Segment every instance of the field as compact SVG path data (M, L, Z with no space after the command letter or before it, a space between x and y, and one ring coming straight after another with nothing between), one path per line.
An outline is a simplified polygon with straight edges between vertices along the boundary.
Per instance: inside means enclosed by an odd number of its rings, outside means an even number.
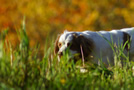
M124 56L122 52L123 48L118 47L118 51L115 51L115 58L116 62L115 66L111 66L107 68L103 65L99 66L88 62L87 64L85 61L85 66L83 66L81 60L76 63L72 62L74 61L69 61L69 56L67 55L63 56L63 57L59 63L57 60L57 56L53 56L54 44L54 39L52 40L47 39L44 47L44 56L41 60L38 56L39 52L39 44L38 44L33 48L32 49L29 45L29 39L26 33L26 30L24 22L21 28L17 33L20 40L19 46L18 44L14 50L12 47L10 43L5 42L5 37L8 30L3 30L3 32L1 32L0 39L0 89L10 89L14 90L15 89L19 90L20 89L38 89L43 89L54 90L61 89L59 90L67 89L71 90L75 89L76 90L103 89L107 90L120 89L133 89L134 87L134 63L132 62L128 62L129 57L125 56ZM120 64L120 57L124 57L124 60L127 61L125 66L121 67ZM46 43L49 41L51 41L50 43Z

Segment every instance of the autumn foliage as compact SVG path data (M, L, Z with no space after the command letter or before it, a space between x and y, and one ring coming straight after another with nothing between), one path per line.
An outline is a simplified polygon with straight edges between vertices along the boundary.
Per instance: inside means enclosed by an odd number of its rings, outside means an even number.
M134 16L134 1L132 0L12 0L0 0L0 30L2 30L5 28L9 28L8 39L8 40L14 44L16 44L16 41L18 41L16 31L17 30L19 29L24 16L26 17L26 27L28 35L30 38L30 45L34 45L37 41L43 45L45 40L47 36L56 37L57 33L61 32L66 29L69 30L75 31L90 30L98 31L99 30L106 30L130 27L134 26L134 22L133 24L134 19L133 14Z

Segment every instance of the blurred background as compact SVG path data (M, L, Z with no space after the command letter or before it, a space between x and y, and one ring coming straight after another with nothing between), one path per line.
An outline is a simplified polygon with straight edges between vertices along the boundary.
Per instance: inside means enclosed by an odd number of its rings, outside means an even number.
M41 44L41 48L42 50L45 45L45 41L46 37L49 37L51 41L51 39L56 38L57 34L62 32L66 29L70 31L77 31L90 30L94 31L105 30L117 29L134 26L134 0L0 0L0 30L4 30L5 28L9 28L8 39L12 44L14 47L19 41L16 31L17 29L18 31L20 27L24 16L26 17L26 25L27 33L30 39L30 45L33 46L38 42Z

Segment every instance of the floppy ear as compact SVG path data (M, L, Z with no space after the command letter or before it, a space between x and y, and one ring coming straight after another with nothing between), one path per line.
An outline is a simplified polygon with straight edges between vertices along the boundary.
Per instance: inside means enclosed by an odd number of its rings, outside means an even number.
M54 54L57 54L59 50L58 43L60 36L59 34L55 42Z
M94 47L93 42L92 40L87 38L82 35L78 36L79 44L82 46L84 57L90 56L89 55L92 51Z

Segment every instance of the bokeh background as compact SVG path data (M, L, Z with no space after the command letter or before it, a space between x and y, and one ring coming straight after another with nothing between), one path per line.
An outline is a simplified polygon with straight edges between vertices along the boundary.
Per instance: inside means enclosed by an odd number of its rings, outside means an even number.
M9 28L8 39L12 44L14 47L18 42L19 40L17 35L16 30L19 30L22 21L24 16L26 17L26 25L27 33L30 39L30 46L34 46L38 41L41 45L42 50L44 45L45 45L45 41L46 37L53 38L51 39L56 38L57 34L62 32L66 29L70 31L77 31L90 30L94 31L105 30L117 29L134 26L134 0L0 0L0 30L4 30L5 28Z

